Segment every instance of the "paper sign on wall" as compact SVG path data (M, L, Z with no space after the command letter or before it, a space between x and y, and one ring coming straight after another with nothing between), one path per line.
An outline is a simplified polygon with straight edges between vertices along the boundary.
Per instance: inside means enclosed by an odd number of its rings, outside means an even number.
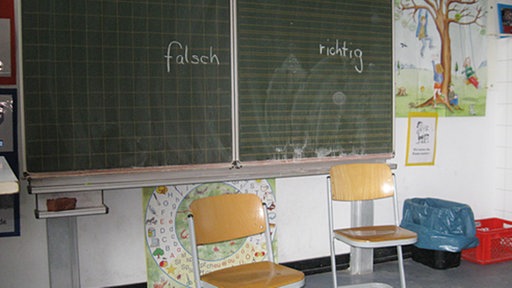
M434 112L411 112L408 116L407 150L406 159L406 166L421 165L434 165L436 150L436 144L437 122L438 114Z

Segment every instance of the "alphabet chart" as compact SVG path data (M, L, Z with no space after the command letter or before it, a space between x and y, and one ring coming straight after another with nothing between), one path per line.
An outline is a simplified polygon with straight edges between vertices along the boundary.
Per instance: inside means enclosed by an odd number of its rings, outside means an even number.
M152 188L145 188L143 192L143 199L145 223L146 257L148 280L148 287L192 287L194 281L187 218L189 212L188 208L192 201L199 198L229 193L252 193L258 195L269 208L269 217L272 239L275 246L276 219L275 190L275 179L260 179L228 182L170 186L160 186ZM258 237L254 236L218 244L207 245L198 250L202 272L206 272L228 267L234 264L255 262L264 258L266 249L264 237Z

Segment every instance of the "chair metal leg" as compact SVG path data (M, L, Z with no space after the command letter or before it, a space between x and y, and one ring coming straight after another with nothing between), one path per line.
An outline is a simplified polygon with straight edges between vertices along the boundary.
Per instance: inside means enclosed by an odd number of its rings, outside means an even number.
M333 288L337 288L336 266L335 253L335 243L336 239L334 237L334 232L333 213L333 209L331 200L332 198L332 194L330 181L330 177L327 177L327 190L328 202L329 234L330 247L331 261L332 279L333 281Z
M331 266L333 282L333 288L337 288L337 279L336 264L334 247L334 243L335 239L331 237Z
M397 251L399 270L401 286L402 288L406 288L405 273L404 268L404 264L402 250L402 246L397 246Z

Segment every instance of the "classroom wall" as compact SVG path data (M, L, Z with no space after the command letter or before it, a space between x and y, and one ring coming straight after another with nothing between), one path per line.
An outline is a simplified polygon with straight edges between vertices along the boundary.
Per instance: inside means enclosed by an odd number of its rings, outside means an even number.
M512 181L508 180L512 166L512 136L512 117L507 117L511 110L512 100L508 100L512 86L512 54L512 40L489 37L489 81L486 117L439 118L437 140L437 158L434 166L405 167L407 119L399 117L396 122L396 158L390 161L397 164L398 190L400 201L414 197L435 197L469 204L472 208L476 218L494 216L512 219ZM110 210L108 215L86 216L77 219L80 262L81 287L105 287L146 281L144 245L142 194L141 188L105 191L105 201ZM276 179L278 213L278 239L279 261L284 262L328 256L327 226L326 185L324 176ZM35 197L21 192L21 237L0 238L0 278L2 287L49 287L47 262L46 221L34 218ZM348 223L348 208L339 214L338 224ZM341 252L348 252L348 247L339 246Z
M496 108L496 116L495 125L496 129L495 144L496 161L494 171L494 175L495 179L494 183L496 192L496 201L494 209L497 214L506 219L512 219L512 117L510 116L512 109L512 100L510 92L512 88L511 73L512 75L512 38L508 38L497 40L493 52L496 56L495 69L493 70L496 74L496 80L494 89L500 92L496 94L495 104Z
M397 119L397 156L394 162L398 164L397 174L400 202L407 198L416 197L433 197L467 203L473 208L476 218L497 215L497 200L500 196L493 192L492 176L494 165L490 153L477 157L484 151L494 150L491 116L475 118L440 118L438 126L438 152L435 166L413 167L405 167L405 142L407 127L406 119ZM92 216L80 218L78 222L80 252L81 282L84 287L98 287L146 281L144 246L143 210L141 197L142 191L137 189L109 191L105 195L105 202L110 208L109 215ZM278 245L279 261L286 262L328 256L329 250L327 223L326 181L324 175L318 176L277 179L276 184L278 213ZM345 219L339 219L338 224L348 224L349 206L345 205L343 212L338 214ZM348 247L339 244L338 251L348 253Z

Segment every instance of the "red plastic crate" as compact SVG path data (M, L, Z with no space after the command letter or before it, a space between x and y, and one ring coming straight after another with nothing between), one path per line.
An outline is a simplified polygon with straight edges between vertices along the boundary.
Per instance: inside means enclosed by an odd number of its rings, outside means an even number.
M498 218L488 218L486 219L475 220L476 230L477 228L476 235L480 242L479 246L474 248L468 249L462 251L462 258L469 261L481 264L488 264L512 260L512 221L509 221Z

